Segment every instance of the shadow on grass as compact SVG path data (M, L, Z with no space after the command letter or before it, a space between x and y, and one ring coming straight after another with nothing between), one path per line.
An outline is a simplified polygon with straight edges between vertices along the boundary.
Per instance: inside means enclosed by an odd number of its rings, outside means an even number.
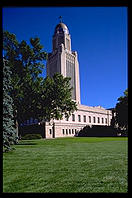
M37 143L33 142L20 142L16 145L37 145Z

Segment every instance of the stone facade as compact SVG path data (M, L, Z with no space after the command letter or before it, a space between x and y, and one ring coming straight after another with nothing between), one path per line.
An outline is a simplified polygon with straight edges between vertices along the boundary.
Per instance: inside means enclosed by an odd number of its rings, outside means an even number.
M63 76L67 77L71 77L71 85L73 88L72 95L72 99L76 101L78 106L78 110L73 113L68 120L64 118L63 120L56 120L48 122L46 122L45 127L45 137L47 138L64 137L71 136L75 136L78 131L88 125L92 126L93 125L105 125L109 126L111 122L112 116L112 111L105 109L104 108L99 106L95 107L88 106L82 105L80 103L80 90L79 69L79 65L78 61L77 52L75 51L71 51L71 40L68 28L67 27L64 23L60 23L56 26L55 31L53 37L52 46L53 44L52 53L49 53L48 57L47 66L47 74L51 77L57 72L62 74Z

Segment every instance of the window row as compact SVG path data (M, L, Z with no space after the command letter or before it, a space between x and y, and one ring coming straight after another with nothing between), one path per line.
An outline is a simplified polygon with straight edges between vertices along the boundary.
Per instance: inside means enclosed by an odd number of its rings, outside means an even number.
M62 129L62 134L65 135L72 134L76 134L77 130L75 129ZM51 136L52 132L52 129L49 129L49 133Z
M107 122L107 118L100 118L100 117L95 117L95 116L92 117L92 116L88 116L88 121L89 123L92 123L92 121L93 121L93 123L102 123L103 125L104 123L107 124L108 122ZM75 114L72 114L72 120L74 122L75 121ZM81 122L81 115L78 115L78 122ZM86 122L86 115L83 116L83 122ZM66 118L67 121L70 119ZM93 119L93 120L92 120Z
M75 129L62 129L62 134L65 135L72 134L76 134L77 130Z

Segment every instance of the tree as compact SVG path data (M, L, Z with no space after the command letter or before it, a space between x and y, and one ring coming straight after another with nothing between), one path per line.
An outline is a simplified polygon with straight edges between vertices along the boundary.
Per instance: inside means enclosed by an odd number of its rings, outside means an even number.
M15 35L8 32L9 31L4 31L3 34L3 50L4 58L8 61L10 68L12 72L11 77L11 83L13 88L10 92L10 94L13 100L14 106L13 105L14 115L17 109L17 114L16 118L17 118L19 124L27 119L29 119L35 110L35 105L37 97L37 93L41 90L39 90L41 82L43 79L40 75L42 72L43 67L44 69L44 65L43 61L47 59L47 53L41 49L44 47L40 44L40 39L38 38L32 38L31 37L30 42L29 46L25 40L24 42L24 40L19 43L17 40Z
M40 97L39 97L36 105L39 110L38 113L38 117L41 119L50 121L52 119L62 119L65 115L65 117L69 117L76 109L77 111L77 106L76 102L72 100L71 92L72 88L70 86L70 82L71 78L67 77L63 77L61 74L57 73L52 77L54 78L50 78L48 75L44 80L42 86L42 92L40 92Z
M128 90L127 88L124 92L124 96L119 97L118 99L118 103L117 103L115 108L116 112L116 123L118 123L118 126L123 129L128 129Z
M11 73L9 65L8 67L8 62L4 60L3 65L3 145L4 151L8 151L11 150L11 145L15 143L16 141L16 131L14 127L13 114L13 101L10 95L10 90L12 89L11 82Z

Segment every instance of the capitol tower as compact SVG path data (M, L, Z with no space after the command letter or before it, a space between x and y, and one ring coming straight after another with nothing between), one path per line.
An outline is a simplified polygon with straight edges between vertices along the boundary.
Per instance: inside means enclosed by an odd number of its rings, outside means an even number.
M60 22L58 25L56 25L54 33L52 40L52 53L49 53L48 55L47 68L47 75L51 77L57 72L61 74L65 77L71 77L71 82L70 80L71 86L72 88L73 86L72 95L72 99L76 101L78 105L79 103L80 105L80 87L79 72L79 68L77 52L71 50L71 37L69 33L68 27L61 21Z

